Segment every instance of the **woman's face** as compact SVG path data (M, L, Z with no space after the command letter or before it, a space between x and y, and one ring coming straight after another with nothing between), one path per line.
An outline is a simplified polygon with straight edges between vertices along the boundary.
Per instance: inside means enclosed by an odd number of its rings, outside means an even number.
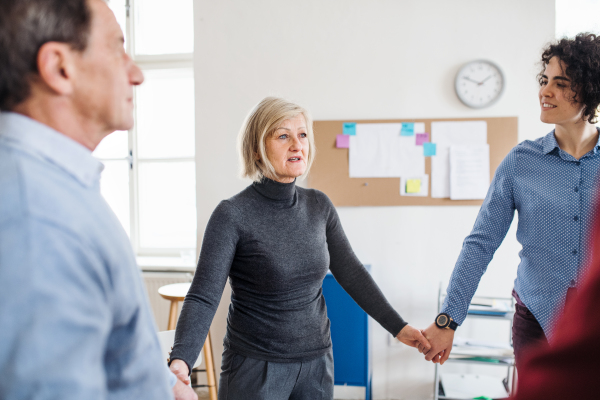
M573 98L575 93L571 88L571 82L564 72L567 66L556 57L552 57L546 67L540 83L539 98L541 109L541 121L545 123L560 125L565 125L574 124L582 121L583 104L573 102Z
M300 176L305 172L307 165L307 159L309 152L309 143L308 139L305 119L303 115L299 115L291 119L284 121L266 141L266 150L267 156L274 168L277 175L277 181L284 183L292 183L296 177Z

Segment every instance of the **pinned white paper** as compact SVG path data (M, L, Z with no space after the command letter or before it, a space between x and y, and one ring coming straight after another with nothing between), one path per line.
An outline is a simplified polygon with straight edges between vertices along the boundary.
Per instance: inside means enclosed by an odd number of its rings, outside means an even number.
M431 157L431 194L433 198L446 198L450 197L450 172L449 149L451 145L470 145L487 144L487 123L484 121L453 121L449 122L432 122L431 129L431 142L437 144L436 156Z
M490 184L489 149L489 145L454 145L450 146L450 198L453 200L469 200L484 199L487 193Z
M349 161L349 174L351 178L363 178L396 177L425 174L425 159L421 146L416 146L414 136L400 136L401 123L381 123L377 124L356 124L356 135L350 137Z
M425 123L421 122L415 122L414 125L414 134L421 133L425 133Z

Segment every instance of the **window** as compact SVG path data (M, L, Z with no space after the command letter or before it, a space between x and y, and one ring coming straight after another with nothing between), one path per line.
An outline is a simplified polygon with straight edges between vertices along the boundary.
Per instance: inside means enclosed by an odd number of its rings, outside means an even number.
M577 33L586 32L600 34L600 22L598 18L600 14L600 0L556 0L555 6L556 14L556 37L561 38L565 36L570 38L574 37Z
M115 132L103 140L93 154L106 165L101 180L101 191L129 235L137 256L164 256L195 257L196 237L196 218L194 96L193 57L193 0L111 0L109 4L124 32L126 50L144 73L145 82L135 89L135 128L126 132Z

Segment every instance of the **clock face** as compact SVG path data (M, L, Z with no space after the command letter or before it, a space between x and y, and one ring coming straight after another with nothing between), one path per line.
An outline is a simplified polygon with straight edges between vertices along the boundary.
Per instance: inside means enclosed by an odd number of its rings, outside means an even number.
M504 77L499 67L488 61L481 60L471 62L462 67L458 73L455 80L455 89L458 97L464 104L472 108L481 108L489 106L495 102L501 96L504 86Z

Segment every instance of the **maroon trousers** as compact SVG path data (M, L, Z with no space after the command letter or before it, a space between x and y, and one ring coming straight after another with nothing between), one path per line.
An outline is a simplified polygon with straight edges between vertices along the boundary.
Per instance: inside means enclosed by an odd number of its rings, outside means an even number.
M521 363L524 359L529 350L533 349L539 346L548 346L548 341L541 326L535 317L526 307L516 304L516 310L513 319L512 333L513 341L513 346L515 357L515 362L518 370ZM566 303L570 303L576 294L576 288L569 288L567 292Z
M547 339L541 326L534 316L526 307L516 304L516 310L513 319L512 333L514 354L515 354L515 362L518 370L527 352L528 349L532 349L540 345L547 345L548 343Z

